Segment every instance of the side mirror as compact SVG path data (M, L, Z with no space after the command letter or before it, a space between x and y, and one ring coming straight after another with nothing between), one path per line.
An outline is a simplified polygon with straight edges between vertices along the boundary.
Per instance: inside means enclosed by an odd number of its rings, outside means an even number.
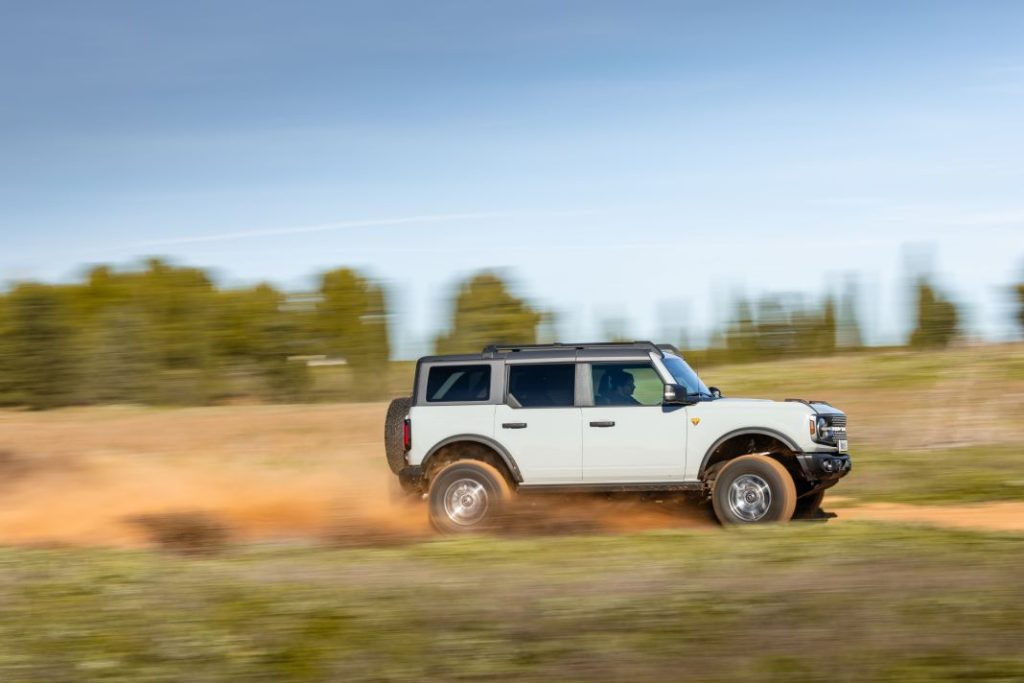
M690 405L696 403L695 398L687 393L686 388L680 385L674 384L668 384L664 386L663 401L665 404L684 405Z
M708 388L712 396L717 399L722 398L722 394L719 388L712 386Z

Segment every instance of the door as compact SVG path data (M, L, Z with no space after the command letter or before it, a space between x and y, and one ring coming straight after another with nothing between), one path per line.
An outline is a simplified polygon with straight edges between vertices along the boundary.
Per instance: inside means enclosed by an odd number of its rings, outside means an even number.
M494 431L495 437L510 453L520 469L524 484L563 484L580 483L582 474L582 442L580 408L575 407L575 363L520 363L508 365L505 404L496 406Z
M664 382L649 362L626 362L598 363L591 363L592 401L594 405L581 408L583 439L583 481L589 483L632 483L683 481L686 458L687 412L685 407L662 405Z

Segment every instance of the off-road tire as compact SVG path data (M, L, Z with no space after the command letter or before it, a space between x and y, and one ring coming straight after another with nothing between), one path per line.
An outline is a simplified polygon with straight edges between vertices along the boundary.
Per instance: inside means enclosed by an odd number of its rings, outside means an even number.
M406 466L404 440L404 421L408 414L412 400L408 397L393 399L388 408L385 423L385 431L384 436L387 461L392 472L396 474Z
M742 525L789 521L793 516L796 504L796 488L791 476L782 464L768 456L758 454L741 456L726 463L716 477L712 494L712 503L716 517L723 525Z
M821 504L825 494L825 489L798 499L796 503L793 519L813 519L819 516L821 509Z
M511 490L507 481L500 471L488 464L478 460L459 460L446 465L431 478L428 496L429 520L437 531L447 534L458 534L486 530L492 527L495 519L499 518L511 498Z

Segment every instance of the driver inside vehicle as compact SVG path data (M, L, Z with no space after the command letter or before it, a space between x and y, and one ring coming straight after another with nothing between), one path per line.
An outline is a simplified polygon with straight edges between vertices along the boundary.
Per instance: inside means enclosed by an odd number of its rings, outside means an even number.
M614 368L606 372L601 378L596 404L602 405L641 405L639 401L632 396L636 387L635 380L632 374L618 368Z

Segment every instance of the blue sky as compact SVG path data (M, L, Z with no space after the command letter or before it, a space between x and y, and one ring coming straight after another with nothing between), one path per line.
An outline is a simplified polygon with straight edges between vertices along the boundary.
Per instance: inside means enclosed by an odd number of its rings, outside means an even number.
M863 288L862 314L873 342L897 341L905 330L905 292L900 276L907 251L922 253L965 309L970 330L996 340L1013 334L1003 288L1024 276L1024 2L584 2L274 3L252 0L220 3L6 2L0 8L0 279L70 280L91 262L123 263L151 254L214 269L226 284L268 279L289 289L308 287L315 272L340 265L357 266L387 284L394 300L399 355L417 354L446 317L444 300L460 276L483 267L505 269L523 295L558 313L562 338L592 338L606 318L622 318L637 337L683 327L699 343L724 316L731 293L797 292L816 297L854 273Z

